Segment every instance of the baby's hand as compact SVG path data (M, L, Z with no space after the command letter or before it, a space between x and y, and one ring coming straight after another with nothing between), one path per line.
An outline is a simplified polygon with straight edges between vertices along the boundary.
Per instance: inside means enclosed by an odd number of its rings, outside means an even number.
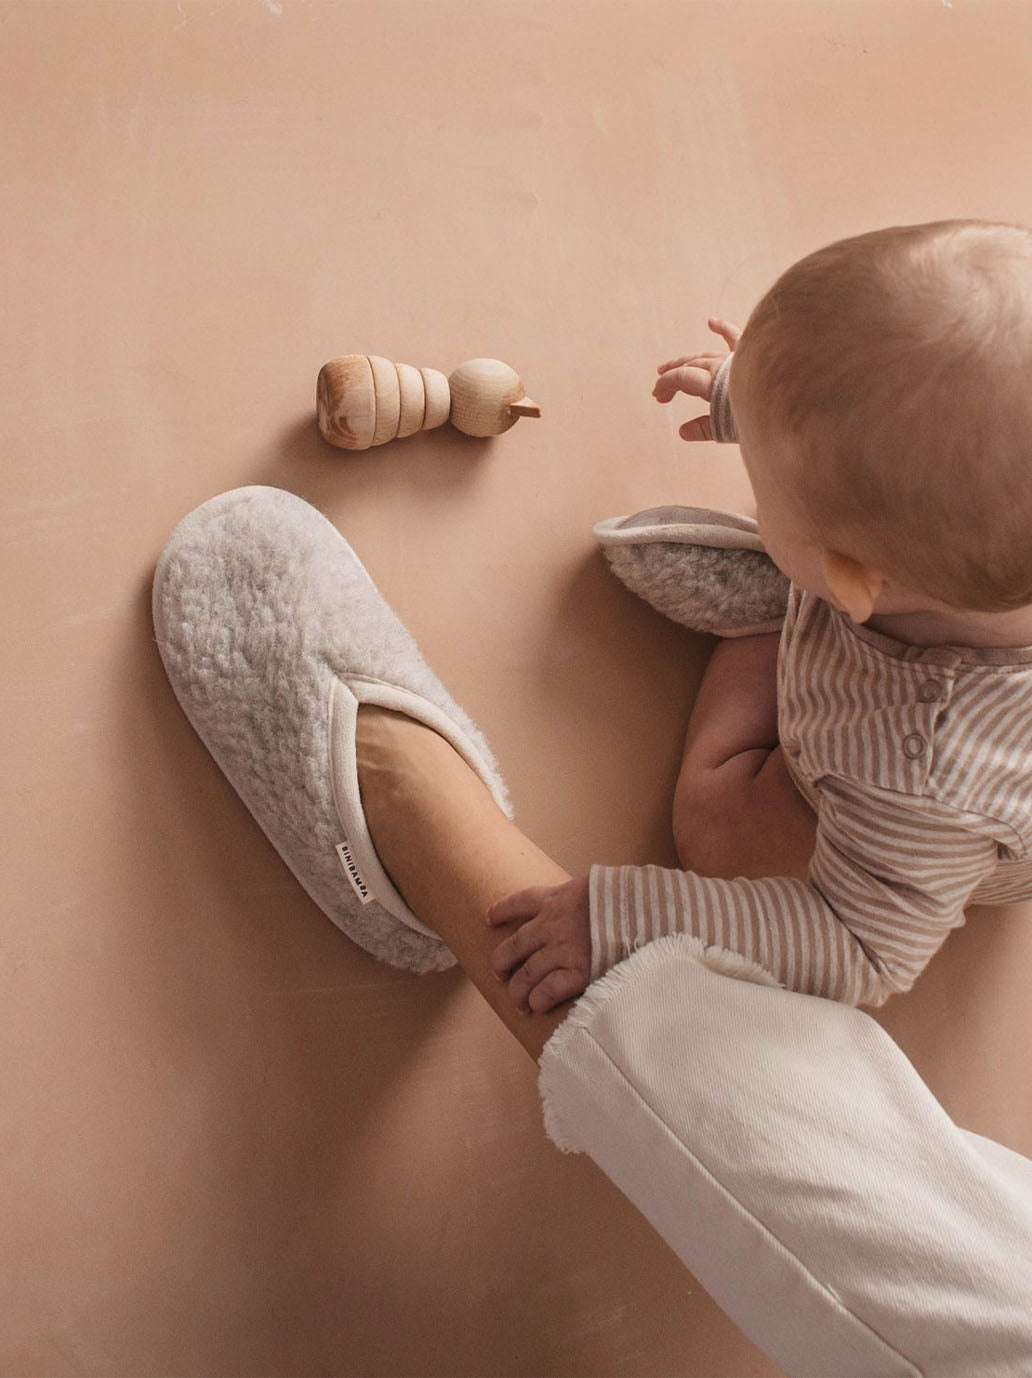
M522 926L496 947L491 958L491 968L501 980L508 980L509 993L519 1009L542 1014L584 991L590 982L591 958L589 903L589 879L587 875L555 887L534 887L508 895L491 906L486 919L491 926L519 919Z
M659 366L660 377L654 388L654 396L662 403L667 403L680 391L708 402L711 397L713 378L728 354L701 353L669 361ZM679 428L680 437L689 441L713 439L710 418L707 414L689 421ZM719 318L709 318L708 325L712 331L722 336L732 352L736 347L741 334L739 328Z

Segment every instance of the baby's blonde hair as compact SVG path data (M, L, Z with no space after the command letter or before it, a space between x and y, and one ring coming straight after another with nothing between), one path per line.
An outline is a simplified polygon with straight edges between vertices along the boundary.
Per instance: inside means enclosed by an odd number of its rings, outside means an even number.
M889 579L959 609L1001 611L1032 604L1032 229L966 219L884 229L839 241L808 255L782 275L751 314L736 351L731 394L740 375L759 439L765 430L791 458L788 480L820 544L878 567Z

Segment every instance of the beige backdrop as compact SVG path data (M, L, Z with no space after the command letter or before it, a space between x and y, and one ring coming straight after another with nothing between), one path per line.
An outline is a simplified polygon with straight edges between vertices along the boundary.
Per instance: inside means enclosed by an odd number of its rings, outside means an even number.
M571 870L600 861L674 863L666 816L684 724L710 643L660 619L610 577L589 533L594 520L670 500L749 507L736 450L679 441L691 403L661 409L650 397L657 363L707 342L708 314L744 320L759 294L793 259L831 239L892 223L965 215L1032 221L1032 8L1023 3L689 3L223 0L0 4L4 727L3 896L0 937L0 1367L5 1375L735 1375L775 1373L589 1160L558 1154L543 1133L533 1064L457 972L418 980L378 965L339 934L299 889L179 713L152 641L148 595L156 556L178 519L214 493L254 481L288 488L321 507L343 531L500 756L525 831ZM1032 1153L1028 909L974 913L910 994L879 1015L960 1123ZM445 370L479 354L513 363L545 414L488 443L444 429L352 457L327 447L314 429L314 378L325 359L354 350Z

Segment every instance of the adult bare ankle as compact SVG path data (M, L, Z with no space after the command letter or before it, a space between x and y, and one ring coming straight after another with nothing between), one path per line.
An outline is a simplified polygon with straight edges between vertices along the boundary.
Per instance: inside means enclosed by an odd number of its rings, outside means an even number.
M545 1014L520 1014L490 965L493 949L511 932L511 926L489 927L485 921L489 906L509 893L535 885L558 885L570 878L568 873L527 839L505 815L479 777L445 739L426 726L389 710L364 705L358 713L355 743L365 819L381 864L415 915L438 933L489 1003L534 1058L568 1011L567 1005Z
M363 810L378 857L411 907L419 913L412 890L418 888L418 876L434 870L436 863L448 860L443 853L462 850L475 839L482 825L504 817L486 785L445 738L424 724L404 714L372 705L363 705L358 712L356 728L356 760Z

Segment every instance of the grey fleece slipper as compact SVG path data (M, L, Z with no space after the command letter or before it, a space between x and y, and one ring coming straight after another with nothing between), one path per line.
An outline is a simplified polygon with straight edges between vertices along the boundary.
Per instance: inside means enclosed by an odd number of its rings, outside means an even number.
M452 967L456 959L440 938L411 912L379 863L362 811L355 751L355 730L359 704L377 704L410 715L443 735L484 781L506 816L512 816L505 786L485 740L426 665L413 639L381 596L351 548L325 516L289 491L250 485L212 498L179 522L162 553L154 576L152 606L158 647L175 695L195 730L300 884L328 917L366 951L391 965L420 973Z
M594 534L618 580L673 622L719 637L747 637L780 630L788 603L788 580L764 549L755 521L738 513L723 513L711 507L650 507L629 517L611 517L595 526Z
M767 555L754 520L743 515L703 508L667 506L602 521L592 528L614 573L626 586L667 617L695 630L727 638L778 631L783 623L790 582Z

